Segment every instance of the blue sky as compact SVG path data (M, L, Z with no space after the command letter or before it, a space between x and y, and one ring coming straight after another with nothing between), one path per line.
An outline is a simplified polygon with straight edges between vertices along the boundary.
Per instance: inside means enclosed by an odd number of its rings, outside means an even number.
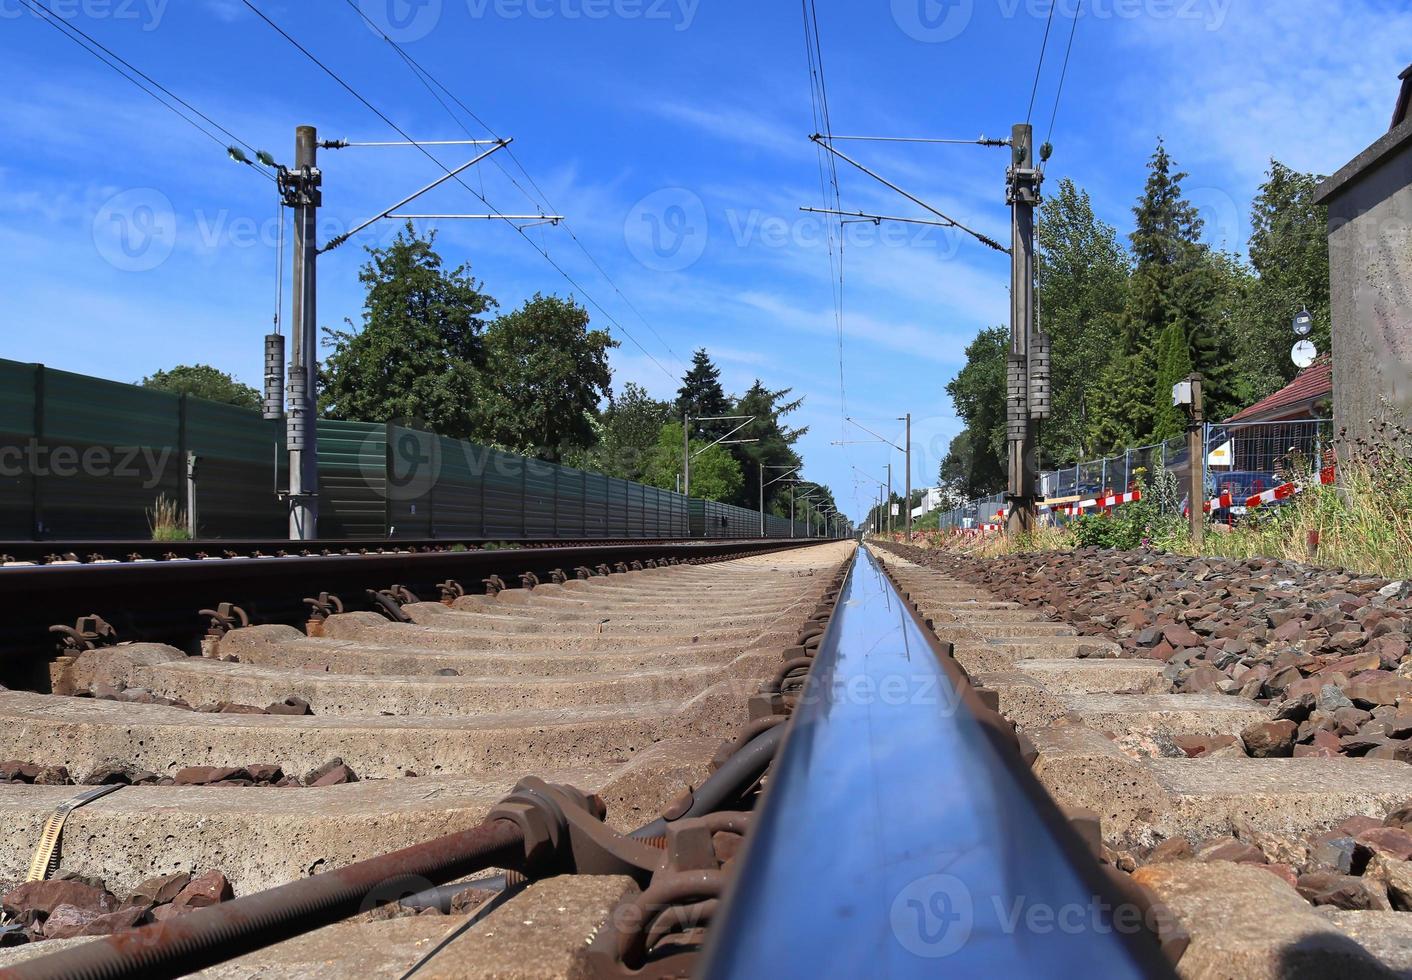
M870 438L842 424L844 410L900 444L900 414L914 413L914 485L929 485L957 423L944 389L977 329L1006 321L1006 258L962 237L921 226L849 225L846 251L842 393L830 266L820 217L798 213L799 205L821 206L800 4L706 0L360 0L360 6L497 133L514 137L513 152L593 259L560 227L526 231L618 322L614 372L668 398L694 347L708 347L735 393L757 378L803 395L805 476L827 483L855 519L877 491L853 466L882 478L888 447L829 443ZM2 356L130 382L173 363L214 362L255 385L275 303L275 197L272 183L226 159L220 147L150 100L12 0L0 0L0 120L8 149L0 160L0 262L7 271ZM1271 155L1302 170L1333 171L1388 127L1399 72L1412 58L1412 14L1401 3L1294 0L1083 0L1048 171L1050 184L1067 175L1091 192L1100 215L1124 232L1156 138L1165 137L1217 244L1243 248L1248 202ZM818 13L833 128L839 134L963 137L1004 134L1025 115L1049 8L1049 0L819 0ZM46 0L52 8L246 141L288 162L296 124L316 124L322 138L397 139L388 127L235 0ZM465 134L344 0L255 0L257 5L416 139L454 139ZM945 212L996 238L1008 238L1001 149L850 143L839 147ZM414 149L351 148L323 154L326 237L381 209L442 172ZM516 231L494 222L443 222L439 246L450 263L466 261L506 309L537 292L575 291ZM385 221L320 260L320 323L359 319L361 246L385 241L396 229ZM1043 139L1076 0L1059 0L1033 118ZM844 208L919 217L915 206L840 163ZM504 213L537 210L502 171L483 163L468 180ZM484 211L468 192L452 183L417 202L418 212ZM448 166L469 159L467 147L439 148Z

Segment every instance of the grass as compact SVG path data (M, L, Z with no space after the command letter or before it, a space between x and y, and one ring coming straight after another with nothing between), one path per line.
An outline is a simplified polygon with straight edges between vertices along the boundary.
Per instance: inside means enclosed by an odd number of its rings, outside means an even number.
M1290 469L1301 491L1286 503L1252 510L1232 527L1209 523L1199 552L1193 545L1185 522L1168 499L1162 507L1156 505L1172 489L1160 485L1144 487L1144 500L1118 508L1113 515L1088 515L1061 529L1044 528L1016 537L1000 533L972 536L928 535L928 546L984 557L1039 550L1066 550L1085 545L1125 548L1144 546L1181 554L1236 558L1277 558L1395 579L1412 579L1412 435L1412 431L1389 422L1375 423L1373 438L1342 442L1336 484L1322 485L1313 461Z
M164 495L160 495L146 513L152 541L185 541L191 538L187 528L187 519L185 511Z
M1404 456L1353 457L1340 464L1337 483L1327 487L1313 481L1282 507L1256 511L1228 532L1213 528L1206 534L1202 550L1204 554L1238 558L1274 557L1340 568L1393 579L1412 578L1412 468L1412 461ZM1195 551L1187 544L1186 553Z

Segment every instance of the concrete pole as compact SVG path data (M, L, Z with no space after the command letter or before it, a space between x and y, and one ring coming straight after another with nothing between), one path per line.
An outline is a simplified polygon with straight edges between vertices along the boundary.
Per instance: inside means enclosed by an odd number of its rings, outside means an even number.
M892 535L894 528L894 524L892 514L892 466L890 462L887 465L887 480L886 491L887 497L886 501L887 527L888 533Z
M910 438L911 416L910 412L905 415L906 425L904 447L905 445L905 463L906 467L905 484L906 507L905 526L908 544L911 544L912 522L911 495L912 491L911 477L912 473L911 466L911 442Z
M795 518L794 495L793 487L791 484L790 489L790 534L791 538L795 538Z
M290 539L303 541L317 538L318 486L316 410L317 402L317 315L316 311L317 211L321 203L320 178L317 169L317 139L315 126L299 126L296 130L293 207L294 226L291 333L293 349L289 367L287 435L289 466Z
M765 465L762 460L759 464L759 537L765 538L765 518L763 506L764 477L765 473Z
M690 462L689 429L690 418L688 413L683 415L683 495L690 498Z
M1205 454L1203 434L1204 428L1204 414L1202 388L1202 375L1194 372L1189 378L1192 389L1191 418L1188 430L1189 478L1189 511L1191 539L1194 547L1200 550L1204 537L1204 511L1205 495L1204 478Z
M1012 161L1007 177L1007 198L1012 210L1011 346L1007 375L1007 441L1009 449L1007 496L1009 500L1007 531L1018 533L1035 527L1036 472L1037 468L1035 426L1030 413L1029 382L1029 353L1031 337L1035 330L1034 264L1034 210L1039 200L1040 176L1034 155L1032 126L1019 123L1012 128Z
M198 457L194 452L187 452L185 462L186 515L188 537L194 541L198 536L197 499L197 489L196 485Z

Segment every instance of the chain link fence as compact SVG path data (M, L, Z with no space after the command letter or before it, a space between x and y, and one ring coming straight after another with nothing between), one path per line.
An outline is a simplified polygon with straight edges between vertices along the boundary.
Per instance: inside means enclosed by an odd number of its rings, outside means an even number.
M1269 422L1232 422L1204 424L1201 439L1204 451L1195 464L1203 467L1202 478L1207 500L1229 492L1233 505L1217 512L1228 519L1245 514L1245 499L1332 464L1334 422L1325 418ZM1059 507L1150 486L1158 472L1170 473L1182 489L1181 509L1188 505L1185 498L1193 463L1186 436L1178 436L1160 443L1128 448L1123 452L1042 472L1039 491L1052 508L1045 517L1061 524L1065 519ZM995 494L940 513L940 529L976 529L1001 521L1005 508L1005 494Z

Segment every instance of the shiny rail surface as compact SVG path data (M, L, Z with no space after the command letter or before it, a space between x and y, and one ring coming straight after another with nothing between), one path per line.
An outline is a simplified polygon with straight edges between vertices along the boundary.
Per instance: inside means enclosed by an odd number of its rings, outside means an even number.
M719 979L770 976L970 976L1111 978L1172 975L1134 908L1115 888L1026 767L978 721L976 698L865 547L860 548L805 687L724 908L713 924L701 976Z

